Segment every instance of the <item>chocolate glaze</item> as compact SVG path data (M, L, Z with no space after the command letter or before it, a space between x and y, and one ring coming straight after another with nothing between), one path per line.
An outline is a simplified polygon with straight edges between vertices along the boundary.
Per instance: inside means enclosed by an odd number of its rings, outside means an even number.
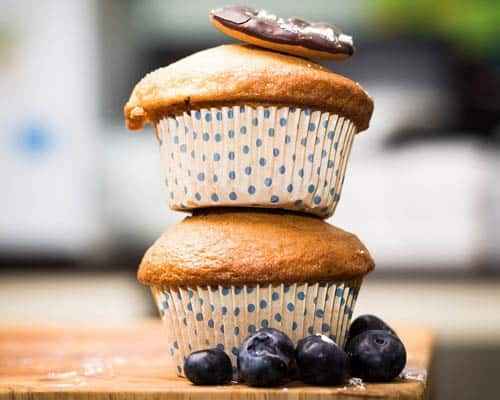
M256 9L244 6L227 6L222 8L210 11L210 14L214 19L226 27L260 39L272 42L290 45L296 45L313 50L335 54L342 54L350 57L354 52L354 48L351 36L343 34L341 30L334 26L326 23L318 22L311 22L296 18L283 19L268 13L264 10L260 9Z

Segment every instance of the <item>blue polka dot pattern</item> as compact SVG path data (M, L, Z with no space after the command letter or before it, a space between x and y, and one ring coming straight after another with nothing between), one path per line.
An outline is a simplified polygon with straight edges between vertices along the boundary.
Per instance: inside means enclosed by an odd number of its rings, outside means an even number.
M164 171L170 186L166 193L173 209L190 209L214 205L223 206L243 206L248 207L269 205L312 213L324 218L331 215L339 202L346 162L356 130L350 121L318 110L266 107L237 106L196 110L163 120L157 127ZM311 184L315 186L314 192L307 191Z
M359 286L351 287L336 283L323 282L316 284L292 284L265 286L191 288L176 290L166 289L156 297L162 319L170 326L173 318L183 322L173 330L169 329L168 350L177 365L182 367L185 357L193 351L208 348L232 349L228 354L234 357L240 344L248 334L253 334L260 328L272 327L282 330L288 334L294 342L309 334L322 333L331 337L340 335L341 339L339 345L344 346L346 333L352 313ZM240 308L243 304L245 308L245 324L241 318ZM312 320L306 314L313 314Z

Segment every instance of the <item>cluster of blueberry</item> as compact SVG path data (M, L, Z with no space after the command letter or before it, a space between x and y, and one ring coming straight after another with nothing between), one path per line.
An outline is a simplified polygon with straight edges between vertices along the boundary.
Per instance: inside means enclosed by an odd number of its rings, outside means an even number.
M350 326L345 351L330 338L324 335L312 335L300 340L295 348L289 337L281 331L270 328L261 329L246 339L240 347L237 359L238 380L251 386L262 387L279 386L291 380L298 379L308 384L327 386L341 385L351 376L360 378L368 382L388 382L399 376L406 364L406 349L396 333L382 320L372 315L365 315L357 318ZM233 369L229 357L221 349L209 349L192 353L185 361L184 370L187 377L192 383L199 385L217 385L229 383L233 377Z

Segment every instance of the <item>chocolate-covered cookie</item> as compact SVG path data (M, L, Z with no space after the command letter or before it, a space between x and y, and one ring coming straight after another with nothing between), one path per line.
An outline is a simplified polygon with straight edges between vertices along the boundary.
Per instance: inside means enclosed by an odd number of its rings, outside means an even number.
M227 6L210 12L210 18L213 25L219 30L227 35L250 44L294 55L310 58L316 58L340 60L350 57L354 51L352 37L343 33L335 26L320 22L310 22L297 18L284 19L268 13L262 9L256 9L245 6Z

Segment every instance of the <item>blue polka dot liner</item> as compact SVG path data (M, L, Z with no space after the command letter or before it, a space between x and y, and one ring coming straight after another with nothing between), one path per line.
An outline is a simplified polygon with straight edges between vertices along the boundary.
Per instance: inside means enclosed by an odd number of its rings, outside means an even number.
M281 208L311 213L325 218L332 215L339 201L351 148L357 129L351 121L341 116L316 110L284 107L267 107L236 106L195 110L160 120L156 125L157 135L160 143L162 168L170 207L175 210L184 210L217 206Z
M248 335L263 327L276 328L286 333L295 343L312 332L328 335L341 345L345 344L346 335L362 281L361 278L348 281L309 284L278 284L225 287L221 286L184 288L171 288L151 287L152 293L166 329L165 350L173 359L174 368L179 375L183 376L183 360L193 351L214 347L224 348L236 366L235 352L231 349L237 349Z

